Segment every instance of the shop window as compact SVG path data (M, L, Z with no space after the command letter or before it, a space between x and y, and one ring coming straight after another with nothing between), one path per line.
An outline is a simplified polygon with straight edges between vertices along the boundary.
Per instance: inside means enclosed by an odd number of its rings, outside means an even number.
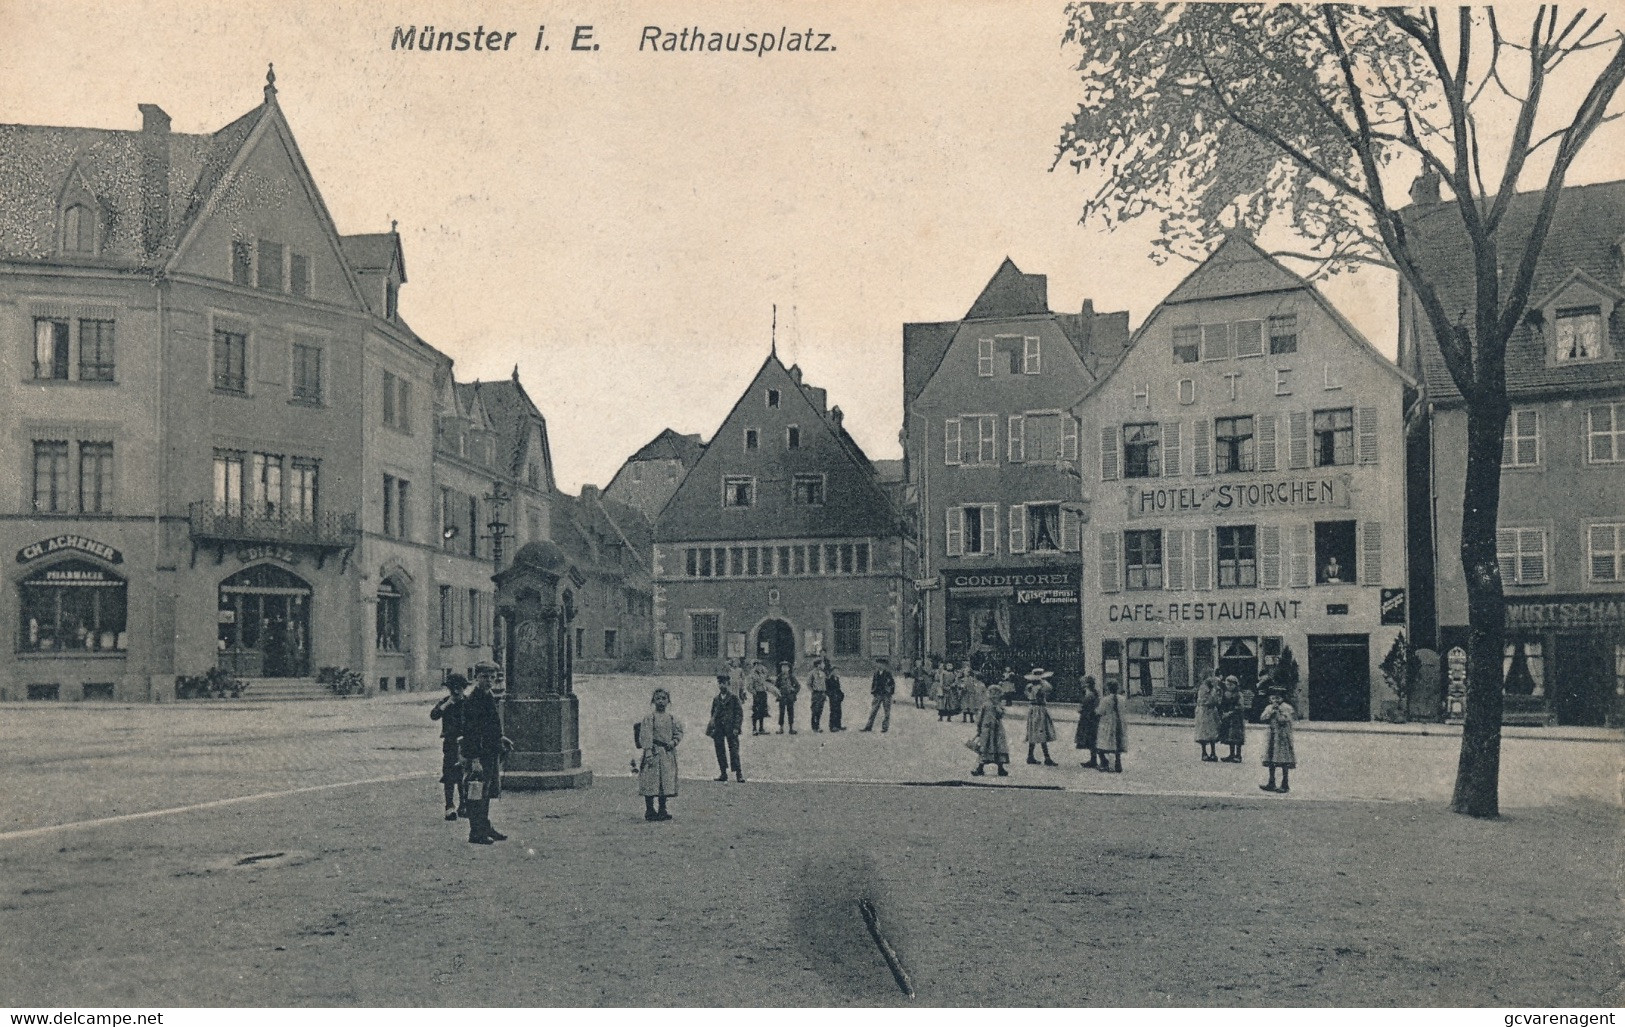
M31 683L26 686L26 695L28 700L37 701L57 701L60 697L60 684L54 683Z
M377 591L375 638L376 649L381 652L393 653L402 651L402 603L404 596L399 587L392 581L385 581Z
M833 613L834 645L834 656L839 657L861 657L863 640L862 615L861 611L837 611Z
M1101 643L1101 684L1103 693L1107 684L1112 683L1122 684L1122 641L1115 639L1104 639Z
M1588 564L1591 582L1614 583L1625 581L1625 524L1599 524L1588 527Z
M1516 636L1507 640L1504 647L1503 670L1504 692L1508 694L1536 697L1545 696L1543 642L1539 636Z
M1534 409L1513 410L1508 416L1504 430L1501 464L1504 468L1537 466L1539 462L1539 411Z
M246 347L247 337L245 333L216 329L213 338L213 373L214 389L241 394L246 392Z
M1193 673L1198 681L1217 670L1218 664L1215 640L1209 637L1199 637L1194 639L1192 647Z
M116 699L116 682L84 682L81 687L83 699L91 701L110 701Z
M1252 472L1255 468L1254 419L1250 416L1215 419L1215 473L1240 472Z
M1269 318L1269 352L1273 355L1290 354L1298 351L1298 333L1296 314L1290 314Z
M1315 557L1316 561L1315 578L1317 584L1355 583L1356 577L1356 529L1354 520L1315 523Z
M1257 586L1256 526L1217 527L1218 569L1218 588L1236 588L1253 587Z
M1595 464L1625 462L1625 402L1590 406L1587 412L1587 450L1589 462Z
M750 477L729 476L724 478L724 491L723 506L731 508L747 508L755 505L755 479Z
M821 474L795 474L793 480L793 501L795 505L808 506L824 506L824 494L825 476Z
M1350 465L1354 463L1354 432L1352 408L1315 411L1313 425L1314 466L1331 466Z
M1167 684L1170 688L1180 692L1191 688L1189 666L1189 639L1181 637L1166 639Z
M1497 530L1497 555L1503 584L1527 585L1544 583L1547 579L1546 532L1544 528L1503 528Z
M124 579L86 561L67 560L36 571L20 582L20 628L17 647L20 652L50 654L75 654L89 652L122 652L126 649L127 588Z
M1128 478L1142 478L1157 477L1161 476L1160 446L1161 426L1157 423L1125 424L1123 430L1124 464L1123 477Z
M1173 330L1173 346L1174 362L1178 364L1197 363L1200 359L1201 330L1199 326L1182 326Z
M1161 689L1165 682L1164 640L1160 638L1130 638L1126 640L1127 652L1126 657L1128 690L1130 695L1151 696L1154 690Z
M60 319L38 318L35 322L35 353L33 365L33 377L38 380L64 380L68 379L69 359L69 321Z
M102 319L80 319L78 323L79 331L79 357L78 372L80 381L97 381L110 382L115 380L114 334L115 321Z
M64 440L33 440L33 479L32 508L37 513L58 513L67 512L69 507L69 486L68 471L69 451L68 442Z
M713 659L719 657L720 645L720 615L714 613L690 614L693 655L694 659Z
M1129 590L1154 590L1163 588L1163 566L1161 530L1124 531L1125 564L1126 576L1125 587Z
M1600 359L1602 355L1602 319L1600 307L1593 306L1579 308L1561 309L1556 312L1554 336L1554 359L1559 363Z

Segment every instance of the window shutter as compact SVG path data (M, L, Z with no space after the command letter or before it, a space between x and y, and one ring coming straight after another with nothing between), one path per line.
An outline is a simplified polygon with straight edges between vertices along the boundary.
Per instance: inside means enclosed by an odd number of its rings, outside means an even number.
M1121 548L1121 533L1114 531L1102 531L1099 536L1099 590L1104 593L1114 593L1120 591L1119 574L1119 555Z
M948 556L963 556L963 508L957 507L951 507L946 510L946 552Z
M1206 475L1211 473L1212 428L1211 421L1199 418L1194 424L1192 470L1195 475Z
M958 418L950 418L945 421L944 445L946 465L957 465L962 463L962 421Z
M1010 416L1008 420L1008 437L1007 442L1009 463L1024 462L1024 438L1025 416L1020 414Z
M1517 581L1517 532L1513 529L1497 529L1497 550L1500 575L1504 583L1513 583Z
M1101 429L1100 466L1101 480L1116 480L1119 476L1118 468L1120 448L1119 431L1116 426L1108 426Z
M1368 585L1381 585L1383 577L1382 560L1382 526L1380 522L1370 521L1363 521L1359 524L1361 536L1360 558L1363 563L1358 572L1358 579L1360 583Z
M1519 581L1526 583L1544 582L1547 576L1546 565L1546 533L1544 529L1525 529L1522 533L1519 560Z
M1163 448L1162 472L1163 476L1179 476L1182 472L1181 462L1182 454L1182 421L1170 421L1162 424Z
M1191 539L1193 560L1192 573L1192 588L1198 590L1208 590L1213 588L1212 542L1212 529L1200 528L1192 532Z
M1061 415L1062 436L1061 459L1068 461L1075 461L1079 459L1078 420L1067 412Z
M1063 551L1076 552L1080 551L1081 521L1079 512L1063 507L1061 514L1061 524L1062 536L1061 543Z
M996 418L992 415L985 415L978 418L979 430L978 464L996 464Z
M1164 549L1164 578L1167 589L1177 591L1185 589L1185 531L1176 529L1163 531Z
M1377 407L1358 407L1355 412L1357 444L1357 462L1363 465L1374 465L1378 463L1379 448Z
M1012 505L1009 509L1009 552L1013 554L1026 552L1026 541L1025 537L1026 521L1026 505Z
M1264 414L1255 417L1257 465L1259 471L1277 471L1277 420L1274 414Z
M1279 588L1281 584L1281 528L1277 525L1265 525L1258 528L1260 560L1260 586L1266 588Z
M1291 528L1290 583L1291 587L1307 587L1310 583L1310 526L1306 524L1293 524Z
M983 505L982 510L982 550L984 554L992 555L998 553L997 538L997 513L998 507L994 505Z
M1289 467L1295 469L1307 468L1309 464L1309 433L1307 412L1293 411L1288 414L1289 430Z

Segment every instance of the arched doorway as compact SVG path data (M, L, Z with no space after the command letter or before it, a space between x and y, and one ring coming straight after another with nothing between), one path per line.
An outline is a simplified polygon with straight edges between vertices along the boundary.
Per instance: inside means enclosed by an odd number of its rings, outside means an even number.
M771 619L762 623L757 630L756 657L772 671L776 671L779 663L788 663L794 667L796 657L794 631L786 622L776 619Z
M296 574L269 564L248 568L225 579L219 587L218 618L219 666L240 677L306 677L310 672L311 586Z

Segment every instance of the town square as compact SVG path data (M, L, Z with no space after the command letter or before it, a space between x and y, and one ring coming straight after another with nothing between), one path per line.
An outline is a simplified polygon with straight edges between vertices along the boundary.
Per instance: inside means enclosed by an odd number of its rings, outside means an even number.
M215 20L176 0L140 0L118 15L129 40L92 32L93 9L8 9L17 32L41 44L0 63L0 552L1 889L9 1007L1608 1007L1620 1005L1625 762L1625 22L1606 9L944 2L936 11L764 1L752 15L706 0L683 13L610 0L564 15L504 3L480 14L251 4ZM108 72L41 89L52 46Z

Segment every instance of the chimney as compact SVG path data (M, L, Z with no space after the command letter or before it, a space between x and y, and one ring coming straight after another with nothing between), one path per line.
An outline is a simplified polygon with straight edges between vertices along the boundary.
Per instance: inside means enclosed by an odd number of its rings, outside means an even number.
M844 415L839 405L830 409L829 416L832 422L837 429L841 429L843 425Z
M802 372L797 363L789 368L789 374L791 378L798 386L802 384Z
M167 235L170 200L169 184L171 119L160 106L145 103L137 105L142 117L142 131L139 143L141 152L141 180L143 200L142 221L144 251L150 254L162 249Z
M581 485L580 499L595 501L599 500L601 496L600 490L596 485L588 484Z
M1441 200L1441 181L1437 172L1432 167L1425 167L1413 183L1410 190L1410 198L1414 204L1438 204Z

